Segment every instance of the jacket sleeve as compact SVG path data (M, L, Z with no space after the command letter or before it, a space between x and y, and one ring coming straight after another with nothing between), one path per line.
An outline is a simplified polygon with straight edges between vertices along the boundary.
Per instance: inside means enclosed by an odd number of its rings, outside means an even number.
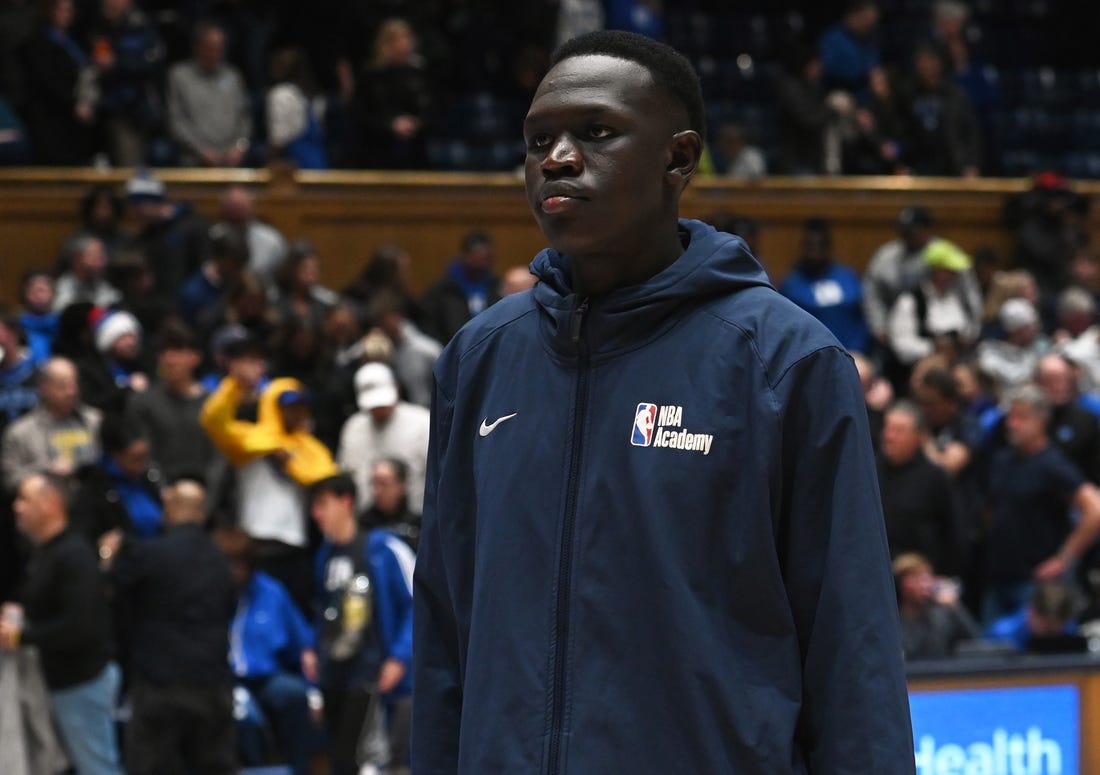
M284 147L304 132L307 126L307 115L310 108L309 102L296 87L286 84L279 84L269 90L266 101L267 111L267 131L270 144L278 148Z
M328 448L321 442L311 435L299 434L296 439L292 454L286 465L286 473L299 484L306 487L320 480L338 473L339 469Z
M413 646L412 627L412 576L415 557L409 547L401 539L386 531L376 531L371 538L375 546L372 563L380 588L381 604L385 609L379 613L384 615L383 626L387 657L399 660L407 666L411 666Z
M453 773L457 771L463 688L460 664L460 642L455 608L446 571L439 522L445 515L441 514L438 492L454 406L437 381L433 400L422 529L414 578L413 715L411 753L413 771L427 775L431 773Z
M313 629L308 623L284 587L279 585L279 602L288 636L288 648L292 653L287 656L292 656L296 662L302 651L315 648L315 639Z
M233 377L224 377L216 389L206 400L200 413L200 423L213 443L236 466L243 465L250 455L246 445L247 431L252 424L236 420L236 413L240 400L241 388Z
M965 332L966 336L971 343L978 340L981 334L982 319L983 315L982 292L977 276L973 269L969 269L959 275L961 284L961 294L968 317L968 326Z
M362 509L366 507L369 490L370 467L371 459L367 453L365 441L367 437L363 415L357 412L348 417L341 429L336 459L338 464L349 473L355 482L357 491L357 508Z
M233 71L233 88L237 95L238 107L238 113L235 132L238 139L242 138L251 141L252 133L252 118L250 106L250 101L243 78L239 72Z
M36 471L40 462L36 458L30 446L28 433L31 429L24 423L16 422L6 429L0 443L0 457L4 482L4 486L12 493L16 491L22 479Z
M796 362L779 380L774 390L782 424L784 500L779 515L778 548L802 656L803 692L798 741L813 775L872 773L913 774L915 762L896 602L868 424L856 372L850 359L840 348L825 347Z
M167 99L168 124L171 135L176 141L185 146L188 150L197 152L202 145L196 126L195 117L191 115L191 107L187 102L185 95L188 76L182 64L170 69L168 78Z
M883 251L887 249L885 246L878 249L869 260L868 267L863 276L863 286L862 303L864 316L873 336L878 338L887 335L887 325L890 309L886 296L885 283L882 277L882 265L885 260Z
M916 301L911 293L904 293L899 297L890 311L887 326L889 343L899 359L906 364L911 364L933 353L935 348L932 341L921 336Z

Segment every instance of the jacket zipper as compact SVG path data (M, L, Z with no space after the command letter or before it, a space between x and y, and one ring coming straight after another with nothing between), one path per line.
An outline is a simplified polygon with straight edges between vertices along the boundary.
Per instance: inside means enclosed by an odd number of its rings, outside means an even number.
M582 435L586 411L588 384L588 361L587 342L582 339L584 318L588 310L588 301L584 298L572 312L570 323L570 336L578 352L578 372L575 399L575 409L566 506L562 529L561 553L559 559L555 613L555 647L552 682L551 736L547 772L556 775L561 769L561 741L564 725L566 668L569 634L569 613L571 594L571 581L572 549L577 508Z

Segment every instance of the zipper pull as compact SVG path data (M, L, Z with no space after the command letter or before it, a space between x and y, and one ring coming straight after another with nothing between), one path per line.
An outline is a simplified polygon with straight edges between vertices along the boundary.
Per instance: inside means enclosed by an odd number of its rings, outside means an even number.
M575 346L579 344L582 326L584 317L588 310L588 299L583 299L572 312L570 324L570 332L571 340Z

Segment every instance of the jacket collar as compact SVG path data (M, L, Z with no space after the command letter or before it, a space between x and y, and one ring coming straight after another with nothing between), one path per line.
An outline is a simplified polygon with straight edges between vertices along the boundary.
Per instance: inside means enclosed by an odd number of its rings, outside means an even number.
M569 257L550 249L540 252L531 263L531 270L540 280L534 291L534 298L541 312L541 333L552 349L562 355L575 356L579 350L577 331L579 310L583 315L581 334L588 351L595 357L608 356L636 347L661 335L679 319L678 311L690 303L694 304L750 286L770 286L766 273L739 237L718 232L713 227L698 221L682 219L679 226L686 250L674 263L643 283L618 289L597 299L585 300L579 298L570 287Z

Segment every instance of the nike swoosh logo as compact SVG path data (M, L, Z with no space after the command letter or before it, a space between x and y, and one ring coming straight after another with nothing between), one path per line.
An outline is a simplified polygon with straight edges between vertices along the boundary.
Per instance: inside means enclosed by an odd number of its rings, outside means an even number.
M517 416L518 412L500 417L490 424L487 424L484 418L479 429L479 435L482 437L486 437L499 425L507 420Z

